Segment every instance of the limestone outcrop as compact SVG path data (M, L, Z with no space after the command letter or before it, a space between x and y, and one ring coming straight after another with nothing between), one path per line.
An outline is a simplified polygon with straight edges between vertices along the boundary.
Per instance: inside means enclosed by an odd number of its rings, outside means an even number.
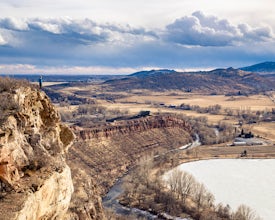
M60 118L57 112L44 92L40 91L32 86L21 85L6 91L1 91L0 95L2 101L1 106L8 106L8 108L1 107L0 134L0 218L5 220L14 219L35 220L40 219L64 219L68 209L73 191L73 186L70 169L65 162L65 153L72 143L74 139L74 135L71 130L60 122Z

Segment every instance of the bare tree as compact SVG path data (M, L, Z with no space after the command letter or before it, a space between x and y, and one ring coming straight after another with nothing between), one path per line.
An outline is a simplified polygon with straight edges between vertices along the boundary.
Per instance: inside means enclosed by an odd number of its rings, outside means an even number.
M245 205L240 205L237 210L233 215L232 219L235 220L259 220L262 219L258 216L257 215L254 210L253 210L249 207Z
M195 182L196 182L194 177L190 174L186 172L183 172L181 176L180 183L178 190L178 194L179 194L181 199L183 203L184 204L185 204L187 197L191 195L192 192L193 194L194 188Z
M174 169L170 175L167 181L169 188L171 192L176 193L179 191L180 180L183 173L183 172L178 169Z
M153 166L153 156L149 155L149 156L142 157L138 163L137 171L139 176L140 181L141 181L146 184L146 188L147 187L149 186L150 178L150 173Z
M142 157L138 163L136 169L133 170L129 176L125 180L123 185L126 197L127 197L127 202L130 203L132 199L136 198L137 194L140 197L137 202L141 203L142 199L142 194L146 191L149 186L151 179L150 172L153 166L152 156L145 156L147 157Z
M231 209L229 205L228 204L225 206L221 203L219 203L216 207L216 209L215 207L217 213L219 217L227 219L229 219L231 215Z
M174 169L169 177L167 181L170 191L176 195L179 200L180 198L184 205L185 203L187 198L190 197L196 202L198 209L200 209L200 207L205 206L209 207L213 205L214 197L213 195L206 190L203 184L197 183L194 177L190 174L186 172L184 172L178 169Z
M196 204L198 212L200 212L200 209L204 207L211 207L213 206L214 198L213 194L212 194L205 188L204 184L200 183L196 183L198 184L195 184L195 190L193 199Z

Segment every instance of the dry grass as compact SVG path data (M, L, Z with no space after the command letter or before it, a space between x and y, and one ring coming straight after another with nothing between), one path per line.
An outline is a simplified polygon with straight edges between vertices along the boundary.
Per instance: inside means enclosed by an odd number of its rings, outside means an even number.
M275 107L275 103L268 96L262 95L255 95L246 97L244 96L235 97L231 97L220 95L215 96L194 94L188 93L176 95L163 94L157 93L152 93L146 96L142 95L138 96L138 95L129 96L129 97L117 100L116 101L118 102L108 107L116 106L116 108L128 108L131 112L135 113L139 111L144 109L149 110L152 112L174 112L196 117L207 117L210 123L216 124L226 117L223 115L212 115L208 114L198 113L194 111L186 111L171 109L157 107L157 106L153 104L159 104L161 103L167 106L172 105L178 106L182 103L192 105L197 105L201 107L205 107L212 106L217 104L221 105L222 109L228 108L235 110L249 110L253 111L262 110L260 111L266 110L270 111L271 109ZM227 118L227 122L234 124L238 121L233 118Z
M275 107L275 103L269 97L264 95L240 96L231 97L222 95L213 95L215 96L208 95L189 93L185 93L177 91L173 92L170 91L161 93L159 92L153 92L145 90L135 91L131 91L135 93L121 92L109 92L105 89L97 85L88 85L84 87L68 87L63 89L62 92L65 92L69 94L72 94L77 91L87 91L88 96L92 95L103 94L113 94L127 96L126 98L116 99L116 103L147 104L145 105L156 104L175 105L179 105L183 103L193 105L198 105L201 107L206 107L218 104L222 106L222 108L241 109L247 109L249 108L253 111L270 109ZM130 106L132 109L133 105Z
M127 110L132 114L136 114L143 110L147 110L151 112L152 113L171 113L184 114L188 116L197 117L206 117L211 124L217 124L221 121L226 119L224 115L214 115L208 114L198 113L194 111L181 110L169 108L162 108L153 106L149 104L129 103L113 103L101 102L102 105L108 109L114 109ZM233 119L228 120L227 118L226 122L234 124L238 121Z
M246 97L244 96L228 97L230 96L218 95L214 96L193 94L188 93L181 95L173 96L162 94L143 96L144 95L138 96L136 95L122 99L118 100L120 102L144 103L162 103L166 105L179 105L183 103L193 105L197 105L201 107L206 107L218 104L222 106L222 108L241 109L250 109L253 111L271 109L275 107L275 105L270 98L264 95L255 95Z
M184 151L181 156L182 156L182 160L181 163L184 162L188 162L188 159L193 160L209 159L214 158L240 158L240 154L245 150L247 150L248 156L245 158L274 158L275 156L275 150L273 146L229 146L231 147L224 145L216 145L212 146L202 146L192 149L188 151Z
M116 109L129 111L130 114L136 114L143 110L148 110L152 113L165 112L171 112L196 117L207 116L209 123L217 124L226 118L223 113L219 115L203 114L192 111L185 111L177 109L164 107L165 106L156 104L173 105L179 105L183 103L191 105L198 105L201 107L206 107L218 104L222 106L222 109L228 108L241 110L250 109L251 111L271 109L275 107L275 105L268 96L260 95L255 95L247 97L228 97L220 95L216 96L207 96L196 94L175 92L173 95L171 92L161 93L155 93L147 91L134 91L136 94L128 94L124 92L115 93L114 95L122 95L127 97L108 101L97 98L96 100L97 104L102 106L109 110ZM102 193L108 188L119 175L126 171L128 165L132 164L140 149L134 151L140 143L160 140L164 135L160 132L157 137L148 132L147 135L135 133L128 136L124 135L123 139L119 138L115 139L108 139L92 142L79 144L79 146L70 149L71 153L71 159L79 158L78 165L85 169L94 169L90 174L99 183ZM244 149L248 151L248 158L275 158L275 152L274 146L259 146L229 147L225 144L212 146L203 146L178 153L168 158L167 163L171 163L170 167L181 163L196 160L216 158L239 158ZM78 96L85 97L90 97L94 95L109 94L113 94L97 86L91 86L84 87L78 87L66 88L61 91L70 94L81 91ZM275 123L262 123L260 124L253 124L251 131L258 135L275 140L275 136L274 132L275 127ZM67 107L59 107L64 112L76 111L77 106L71 106ZM237 124L237 119L230 116L226 122L233 124ZM147 154L151 150L146 150L141 154ZM131 149L130 155L126 155L128 149ZM172 134L178 137L181 135L175 135L175 130ZM169 146L165 142L162 146ZM107 162L113 160L113 164Z
M256 133L261 136L265 138L269 139L275 142L275 122L264 122L266 123L255 124L257 125L252 125L251 128L252 132Z

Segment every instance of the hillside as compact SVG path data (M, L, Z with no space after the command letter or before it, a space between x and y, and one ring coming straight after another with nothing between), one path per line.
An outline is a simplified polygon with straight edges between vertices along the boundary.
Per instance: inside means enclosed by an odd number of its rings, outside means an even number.
M270 73L275 73L275 62L262 62L264 63L260 63L253 65L245 67L239 68L240 69L245 71L254 72L265 74Z
M265 78L255 73L251 73L236 69L230 68L226 69L218 69L210 71L190 72L163 71L164 70L158 71L157 70L138 72L122 79L117 79L106 81L104 85L115 91L124 91L136 89L144 89L156 91L176 90L208 93L211 94L224 94L241 92L245 94L274 89L274 84Z
M177 72L175 70L161 69L160 70L156 70L144 71L137 72L130 75L130 76L139 77L145 77L150 75L165 74L173 73Z
M96 182L99 188L101 195L104 195L107 191L115 182L119 178L128 170L136 164L140 157L157 154L171 150L191 142L192 140L191 134L192 130L191 126L184 120L175 116L169 115L161 115L157 116L149 116L149 117L111 123L100 127L90 128L82 128L76 126L72 128L77 137L77 142L73 147L69 149L69 164L78 163L77 170L82 169L88 176Z

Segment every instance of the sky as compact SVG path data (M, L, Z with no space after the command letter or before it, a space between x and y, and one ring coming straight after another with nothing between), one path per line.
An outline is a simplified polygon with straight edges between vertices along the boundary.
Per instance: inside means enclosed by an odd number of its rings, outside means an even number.
M275 0L233 0L229 1L207 0L171 0L167 1L159 0L49 0L0 0L0 74L129 74L137 71L163 68L183 71L233 67L237 68L266 61L275 61Z

